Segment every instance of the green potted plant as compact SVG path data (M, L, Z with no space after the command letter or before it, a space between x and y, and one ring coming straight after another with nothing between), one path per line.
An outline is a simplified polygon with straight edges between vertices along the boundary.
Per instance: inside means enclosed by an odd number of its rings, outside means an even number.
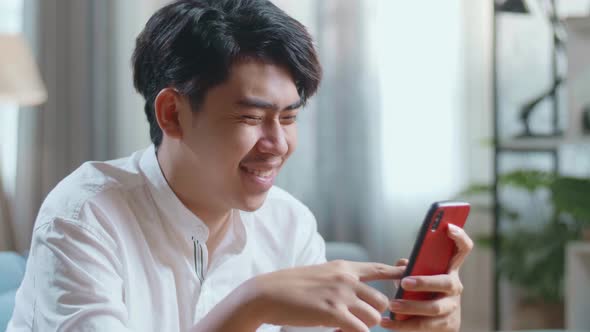
M523 292L519 305L529 311L534 308L545 312L537 316L546 321L545 328L563 327L563 305L565 250L568 242L582 239L584 233L590 231L590 179L562 176L547 172L527 170L519 170L502 175L499 181L499 188L512 188L525 191L534 196L540 191L548 191L547 202L552 212L546 215L544 220L525 221L523 214L515 211L503 204L500 212L503 218L513 221L500 231L499 237L501 253L497 263L497 273ZM488 185L475 185L465 192L468 194L494 190ZM493 238L487 236L476 236L476 242L483 247L491 247ZM535 327L540 326L517 326L518 328Z

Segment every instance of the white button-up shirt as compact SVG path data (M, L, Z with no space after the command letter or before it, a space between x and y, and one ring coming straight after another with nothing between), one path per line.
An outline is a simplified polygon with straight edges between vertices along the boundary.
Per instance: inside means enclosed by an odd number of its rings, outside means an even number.
M316 230L316 222L312 214L305 206L283 190L275 187L271 189L263 206L255 212L233 211L229 231L208 262L207 243L208 227L183 205L170 188L162 173L153 146L127 158L106 162L88 162L60 182L43 203L35 224L25 277L17 293L15 310L7 331L187 331L208 313L215 305L243 282L255 275L291 267L325 262L325 243ZM298 331L302 329L264 325L258 331ZM326 331L319 328L313 331Z

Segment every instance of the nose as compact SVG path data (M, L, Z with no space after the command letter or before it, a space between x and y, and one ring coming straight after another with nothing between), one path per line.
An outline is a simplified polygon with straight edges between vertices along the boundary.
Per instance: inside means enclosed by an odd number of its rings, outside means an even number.
M263 126L263 133L262 137L258 140L258 150L263 153L271 154L276 156L280 156L285 155L288 151L288 145L287 138L285 134L284 129L279 121L272 121L272 123L268 123Z

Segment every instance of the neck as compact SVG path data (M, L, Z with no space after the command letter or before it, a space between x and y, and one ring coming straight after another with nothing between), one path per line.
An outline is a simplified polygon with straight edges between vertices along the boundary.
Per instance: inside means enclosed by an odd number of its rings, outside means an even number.
M182 203L186 207L195 215L206 224L209 229L209 240L215 241L223 236L225 230L230 219L232 209L229 207L225 207L210 201L211 194L203 191L204 185L199 185L198 172L186 169L182 166L188 164L176 156L182 156L182 153L176 153L168 146L164 147L164 142L157 151L157 156L158 162L165 178L172 190ZM191 178L191 182L186 180Z

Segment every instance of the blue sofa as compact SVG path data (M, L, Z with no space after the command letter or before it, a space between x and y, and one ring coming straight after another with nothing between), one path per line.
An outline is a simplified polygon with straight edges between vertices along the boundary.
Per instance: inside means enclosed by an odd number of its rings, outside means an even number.
M26 261L25 257L13 252L0 252L0 331L5 331L8 322L12 314L14 306L14 301L16 292L23 278L25 270Z
M26 257L13 252L0 252L0 331L5 331L8 322L13 312L15 295L18 288L24 275L26 262ZM357 245L349 243L327 242L327 256L328 260L341 259L356 261L368 261L368 256L365 249ZM375 327L370 331L375 332L381 332L386 330L379 327ZM373 286L383 291L383 284L373 283Z

